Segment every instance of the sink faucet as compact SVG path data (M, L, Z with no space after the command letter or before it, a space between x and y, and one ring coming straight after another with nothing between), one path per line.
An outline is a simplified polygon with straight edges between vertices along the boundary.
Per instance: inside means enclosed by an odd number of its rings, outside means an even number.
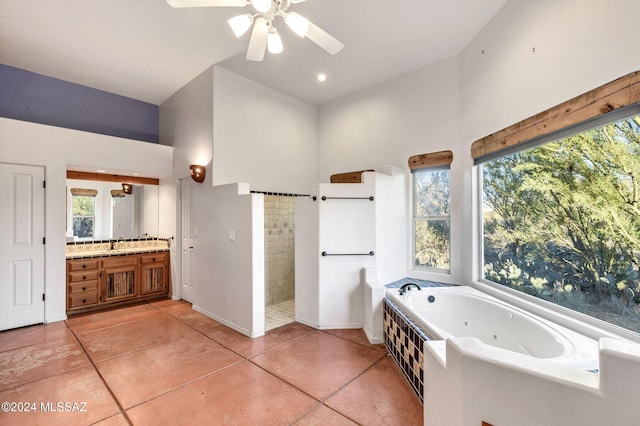
M403 285L402 285L400 289L399 290L399 295L403 295L413 287L414 287L418 290L421 290L421 287L418 285L414 283L407 283Z
M114 239L110 240L110 250L115 250L116 248L116 243L120 242L125 240L122 238L116 238L118 239Z

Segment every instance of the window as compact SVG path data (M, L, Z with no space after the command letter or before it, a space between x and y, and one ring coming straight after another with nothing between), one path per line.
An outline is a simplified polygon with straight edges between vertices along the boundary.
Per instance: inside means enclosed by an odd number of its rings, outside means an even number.
M449 209L450 187L450 170L448 165L436 167L425 168L413 171L413 181L414 195L413 199L414 245L414 267L425 268L447 271L450 269L450 214Z
M483 274L485 279L640 333L640 114L593 129L562 137L542 145L492 159L482 164L483 220Z
M73 236L80 238L93 238L95 228L95 197L98 191L92 190L72 188L71 190L72 196L72 222Z

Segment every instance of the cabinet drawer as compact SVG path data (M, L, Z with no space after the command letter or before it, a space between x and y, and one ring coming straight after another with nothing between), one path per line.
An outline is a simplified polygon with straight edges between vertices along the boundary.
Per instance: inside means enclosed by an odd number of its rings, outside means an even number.
M119 256L102 260L102 265L103 269L111 268L115 268L129 266L138 264L138 255L129 255L127 256Z
M70 295L88 294L93 293L97 294L97 281L89 281L84 283L70 284L69 287L69 291Z
M81 259L77 260L69 260L68 265L69 271L77 271L97 269L99 261L98 259Z
M97 296L97 292L90 294L81 294L73 295L73 294L69 296L70 300L70 308L74 308L92 305L96 304L98 300Z
M97 280L98 276L98 270L89 270L82 272L73 272L69 273L69 283L80 282L93 281Z
M140 255L141 261L142 264L155 263L165 262L167 259L167 252L157 252L159 253L144 254Z

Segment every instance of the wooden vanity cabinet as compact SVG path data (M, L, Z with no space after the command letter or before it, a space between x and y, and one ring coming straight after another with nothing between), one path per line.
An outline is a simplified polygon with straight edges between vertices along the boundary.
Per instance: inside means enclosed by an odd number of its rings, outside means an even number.
M109 302L124 299L129 299L138 295L138 275L139 255L129 255L109 258L102 260L102 301Z
M169 252L157 252L155 253L135 254L120 256L67 260L67 312L71 314L100 309L118 303L146 299L166 295L169 290Z
M98 288L99 268L99 260L93 259L81 259L77 260L71 260L67 261L67 277L68 309L76 309L96 305L99 301Z
M160 253L145 254L140 255L141 261L141 267L140 282L141 280L140 294L145 295L159 293L163 293L168 291L168 253L162 252Z

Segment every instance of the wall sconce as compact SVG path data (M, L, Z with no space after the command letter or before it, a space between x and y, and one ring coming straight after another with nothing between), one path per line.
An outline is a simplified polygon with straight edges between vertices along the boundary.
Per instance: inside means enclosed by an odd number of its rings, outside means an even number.
M126 194L132 194L133 185L128 183L124 183L122 184L123 192Z
M204 181L206 173L206 168L205 166L195 165L190 165L189 167L190 171L190 175L193 180L198 183L202 183Z

